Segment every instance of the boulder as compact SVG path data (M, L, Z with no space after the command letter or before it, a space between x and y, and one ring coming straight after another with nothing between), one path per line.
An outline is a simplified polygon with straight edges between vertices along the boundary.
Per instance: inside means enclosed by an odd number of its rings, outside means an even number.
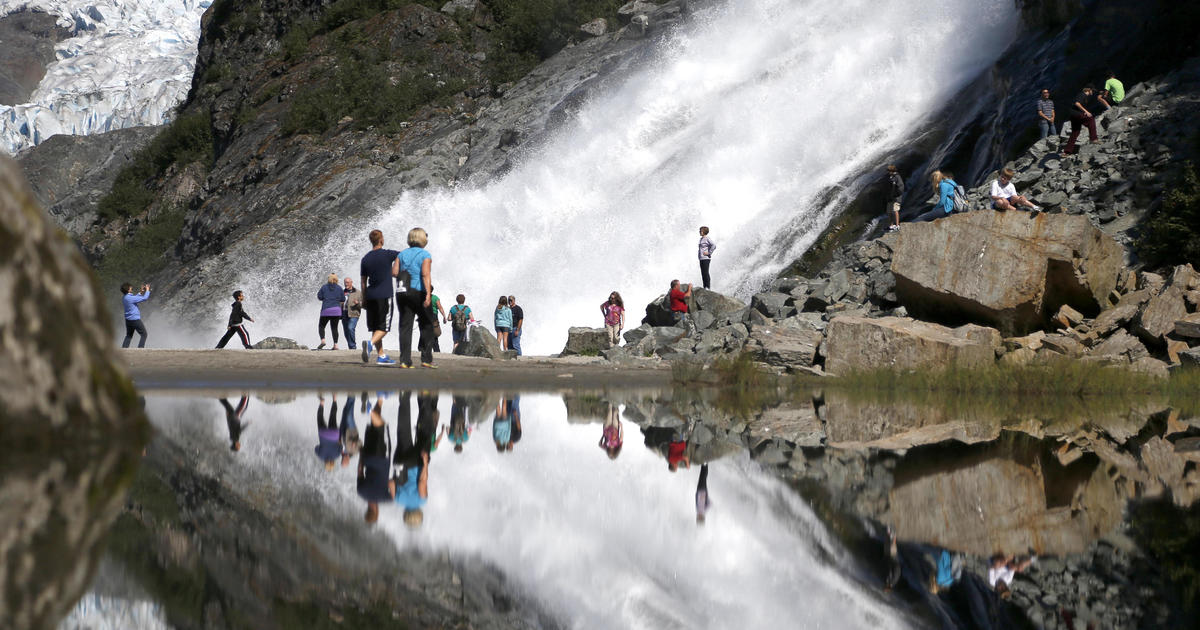
M641 14L652 13L658 11L658 5L641 0L633 0L623 5L617 9L617 19L623 23L630 23L634 17Z
M466 337L454 350L454 354L458 355L480 357L496 360L505 359L506 356L494 334L484 326L469 326Z
M1106 336L1131 321L1137 316L1139 310L1137 304L1121 304L1113 308L1104 311L1091 323L1090 331L1098 336Z
M746 307L744 303L737 299L717 292L693 286L691 299L689 301L689 312L697 317L698 321L708 322L704 329L723 316L729 315ZM665 294L658 297L647 305L645 310L646 314L641 323L653 326L673 326L675 322ZM698 317L703 313L711 315L712 319Z
M440 7L440 12L450 15L460 12L465 12L469 14L474 14L478 6L478 0L451 0Z
M1079 324L1084 320L1083 315L1068 305L1064 304L1058 311L1053 318L1053 322L1058 326L1062 328L1070 328Z
M800 324L788 321L789 323L780 322L775 324L755 327L751 332L746 347L747 351L751 352L757 361L775 366L787 368L812 366L823 337L822 333Z
M622 38L627 39L639 39L645 37L650 28L650 21L648 16L644 14L639 14L632 17L622 33Z
M608 26L607 20L603 18L596 18L580 26L579 30L584 33L591 36L596 37L603 35L607 32Z
M994 363L996 349L1001 343L1000 333L994 329L973 325L967 325L952 329L941 325L904 318L888 317L875 319L847 316L839 316L831 320L826 331L825 372L837 376L851 372L879 368L912 369L927 367L982 367Z
M1167 334L1174 331L1176 322L1188 316L1183 290L1178 285L1172 284L1164 289L1160 294L1150 299L1142 309L1133 327L1133 331L1147 343L1157 346L1165 346Z
M1186 351L1190 348L1187 343L1183 341L1170 339L1167 343L1166 351L1169 363L1174 365L1180 363L1179 353Z
M602 351L612 347L605 328L570 327L568 331L568 339L560 356L582 355L591 356L599 356Z
M257 350L309 350L307 346L299 344L294 340L287 338L273 336L265 338L254 344L252 347Z
M1135 337L1124 330L1119 331L1090 350L1089 356L1116 358L1133 361L1150 355L1143 344Z
M1200 368L1200 348L1181 351L1178 352L1179 361L1181 365L1193 368Z
M774 292L764 292L753 295L750 306L757 311L770 318L775 319L786 317L794 310L791 304L794 300L789 294Z
M1084 216L991 212L960 213L934 222L909 224L894 237L891 270L896 280L896 298L909 312L925 319L953 322L967 321L991 324L1009 335L1018 335L1043 327L1064 303L1084 315L1099 314L1123 269L1123 249L1114 240L1093 226Z
M1176 321L1174 325L1174 333L1178 336L1192 338L1200 338L1200 313L1194 313Z

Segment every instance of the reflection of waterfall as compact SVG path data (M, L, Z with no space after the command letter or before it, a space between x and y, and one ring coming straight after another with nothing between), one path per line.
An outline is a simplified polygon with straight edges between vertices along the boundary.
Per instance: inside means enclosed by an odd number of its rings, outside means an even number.
M386 533L398 547L459 558L479 558L503 571L516 600L530 598L573 628L767 628L796 627L888 629L904 626L895 619L903 617L846 575L857 573L856 562L786 483L763 471L740 453L712 462L707 484L713 501L705 526L696 526L694 495L700 466L669 473L663 454L644 448L638 425L624 420L624 448L614 461L598 446L602 424L570 424L560 396L531 395L521 397L521 439L512 451L498 453L493 440L493 405L468 419L474 429L458 454L448 438L429 457L428 496L421 528L411 532L402 521L400 505L382 505L376 528ZM310 393L285 404L251 404L251 423L236 454L229 449L225 413L216 402L149 397L147 411L163 440L188 445L196 460L179 464L222 479L225 491L252 497L257 509L309 524L331 520L322 513L334 512L359 528L366 503L356 494L356 463L327 471L313 451L319 437L311 417L317 401ZM384 401L382 413L396 445L398 395ZM356 554L370 555L370 549L341 550L346 575L364 567ZM442 422L451 421L451 395L443 393L438 403ZM359 413L356 426L364 432L370 419ZM313 532L317 540L333 532Z
M873 165L998 56L1017 34L1017 12L1011 0L933 0L925 2L738 0L697 15L691 27L664 45L662 57L612 92L585 103L573 121L504 176L478 187L405 194L381 216L344 228L320 251L273 261L276 270L255 272L257 293L275 309L269 319L307 340L316 309L290 281L304 278L315 286L328 269L356 270L370 227L381 227L396 247L409 227L419 224L430 231L435 281L445 297L464 292L478 316L488 317L499 294L517 294L529 318L525 348L542 354L560 349L568 325L599 325L597 306L611 289L622 291L634 315L674 277L697 280L695 245L698 225L708 224L719 247L713 265L714 289L744 295L804 251L828 220L831 208L818 206L818 193ZM786 225L804 235L780 247L761 247ZM262 282L286 267L287 283Z

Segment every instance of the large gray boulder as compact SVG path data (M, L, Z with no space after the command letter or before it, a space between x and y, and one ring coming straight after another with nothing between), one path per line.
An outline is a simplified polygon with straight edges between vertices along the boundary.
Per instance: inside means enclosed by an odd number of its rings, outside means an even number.
M821 332L799 324L790 319L764 326L756 326L750 331L749 340L745 347L757 361L771 365L785 368L808 367L812 366L823 337Z
M732 313L745 308L746 304L735 298L718 293L714 291L693 286L691 299L689 301L689 312L695 320L706 323L702 328L706 327L722 316ZM647 305L645 310L646 314L641 323L653 326L674 326L674 319L666 300L666 293L659 296Z
M465 339L455 348L454 354L458 355L479 357L497 360L508 358L493 333L483 326L469 326Z
M1170 283L1165 286L1158 295L1151 297L1141 310L1132 330L1146 343L1159 347L1165 346L1167 334L1174 332L1177 321L1184 319L1188 314L1185 296L1196 280L1196 275L1189 264L1175 268Z
M114 345L116 330L92 272L76 248L39 207L19 168L8 158L0 157L0 349L0 432L9 448L0 461L0 617L6 628L52 628L87 588L111 521L116 516L148 432L135 389L117 360Z
M970 324L951 329L941 325L913 320L908 318L887 317L874 319L855 316L839 316L831 320L826 330L825 370L829 375L840 376L852 372L883 368L900 369L935 368L955 366L969 368L990 365L994 362L996 349L1001 345L1001 335L994 329Z
M1020 335L1045 326L1064 303L1087 316L1096 316L1105 305L1123 267L1124 253L1120 245L1081 216L1043 214L1032 218L1028 213L983 211L955 215L932 222L908 225L895 236L891 269L896 280L896 297L909 312L922 319L959 322L968 321L997 327L1008 336Z
M568 331L568 338L560 356L582 355L589 356L599 356L602 351L612 347L605 328L571 327Z

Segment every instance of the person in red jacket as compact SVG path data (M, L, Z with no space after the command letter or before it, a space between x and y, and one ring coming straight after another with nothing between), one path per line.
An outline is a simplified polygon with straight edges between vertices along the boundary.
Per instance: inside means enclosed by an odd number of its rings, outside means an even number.
M671 281L670 289L668 293L671 313L677 326L690 328L690 322L688 316L688 304L687 299L692 296L692 285L681 285L678 279Z

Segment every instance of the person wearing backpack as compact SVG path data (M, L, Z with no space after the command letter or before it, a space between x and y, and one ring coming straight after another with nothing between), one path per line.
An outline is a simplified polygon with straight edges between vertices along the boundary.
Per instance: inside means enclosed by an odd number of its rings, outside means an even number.
M959 186L953 179L951 172L935 170L931 175L931 184L939 200L934 204L932 209L920 215L913 220L916 222L931 221L951 214L956 208L956 193Z
M452 338L453 342L452 353L456 352L460 344L465 338L470 324L474 321L471 309L465 305L465 295L459 293L456 297L457 304L453 306L449 309L449 319L452 329Z
M888 189L886 207L885 212L890 215L892 222L888 229L890 231L897 231L900 227L900 221L899 217L901 202L905 189L903 178L899 175L897 166L893 164L887 165L888 179Z

